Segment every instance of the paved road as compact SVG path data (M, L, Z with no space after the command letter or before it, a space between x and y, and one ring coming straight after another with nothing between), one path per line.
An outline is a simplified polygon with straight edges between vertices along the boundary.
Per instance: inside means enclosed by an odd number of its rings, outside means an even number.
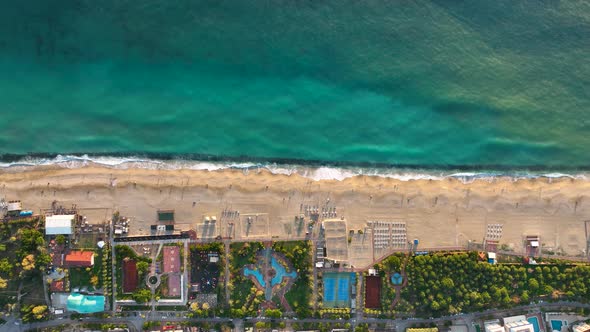
M493 315L502 315L531 310L549 309L561 307L578 308L590 308L590 304L571 302L557 302L553 303L541 303L521 306L509 309L497 310L494 309L481 312L427 319L416 318L400 319L387 319L367 318L346 320L334 319L317 319L313 318L305 319L294 319L286 318L276 320L288 323L339 323L348 322L354 325L361 323L384 323L390 326L395 326L398 331L404 330L407 326L420 323L443 323L449 320L462 320L469 321L486 316ZM267 318L254 318L242 320L238 320L229 318L186 318L182 317L189 312L168 311L170 312L155 312L145 318L137 317L120 317L105 319L90 318L81 320L84 323L125 323L134 331L141 331L142 324L146 321L182 322L184 321L218 323L228 322L232 321L237 326L242 326L244 322L271 321ZM0 332L9 331L23 331L34 328L50 327L65 324L73 324L81 322L67 319L20 325L14 325L14 320L10 317L7 323L0 327ZM180 314L180 318L175 316Z

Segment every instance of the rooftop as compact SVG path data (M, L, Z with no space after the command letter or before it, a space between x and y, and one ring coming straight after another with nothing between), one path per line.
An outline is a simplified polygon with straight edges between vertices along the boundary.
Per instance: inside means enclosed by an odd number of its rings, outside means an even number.
M590 332L590 325L584 322L583 323L577 324L572 327L573 332Z
M76 215L49 215L51 216L46 216L45 221L45 229L46 235L72 234L72 222Z
M50 291L55 292L61 292L65 291L64 279L59 279L61 280L55 280L51 282L50 287Z
M65 256L64 266L72 267L89 267L94 265L94 252L90 251L72 251Z

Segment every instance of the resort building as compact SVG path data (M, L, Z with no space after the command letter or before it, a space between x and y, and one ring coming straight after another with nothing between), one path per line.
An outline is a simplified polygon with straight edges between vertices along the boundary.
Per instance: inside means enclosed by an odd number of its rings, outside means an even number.
M68 267L90 267L94 265L94 253L91 251L72 251L65 256L64 265Z
M525 320L518 321L509 323L506 323L504 327L506 332L535 332L534 329L533 325L525 319Z
M534 328L531 322L528 321L524 315L506 317L503 319L505 332L535 332Z
M0 207L6 207L7 214L6 215L10 217L17 217L19 216L21 211L22 211L22 205L21 201L16 200L18 201L10 201L5 205Z
M492 264L496 264L497 260L496 262L497 256L496 258L496 253L492 252L488 252L488 263Z
M498 320L494 320L492 321L488 321L484 322L485 330L485 332L504 332L504 328L500 325Z
M572 326L572 331L575 332L590 332L590 325L584 322Z
M53 292L64 292L65 290L64 279L59 279L61 280L53 280L50 285L50 291Z
M539 252L540 244L540 237L536 235L532 235L534 236L526 236L526 244L525 242L526 250L526 255L530 257L535 257L539 255L540 251Z
M453 325L449 327L449 331L452 332L468 332L468 327L465 325Z
M73 220L75 219L75 215L48 215L45 219L45 231L46 235L72 235L72 228Z

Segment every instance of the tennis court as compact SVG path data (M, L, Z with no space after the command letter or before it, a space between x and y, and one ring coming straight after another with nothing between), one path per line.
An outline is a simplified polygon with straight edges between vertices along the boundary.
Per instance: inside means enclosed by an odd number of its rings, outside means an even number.
M381 294L380 295L381 285L381 277L377 276L366 276L365 279L365 308L380 308Z
M352 281L352 273L348 272L343 273L337 272L328 272L323 275L324 289L324 297L323 299L324 307L335 308L350 307L350 289Z

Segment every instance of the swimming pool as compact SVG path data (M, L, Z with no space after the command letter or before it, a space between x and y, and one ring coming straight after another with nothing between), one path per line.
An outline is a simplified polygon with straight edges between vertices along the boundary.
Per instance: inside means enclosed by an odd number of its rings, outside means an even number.
M295 271L291 271L290 273L287 273L286 269L280 264L278 262L275 258L276 257L272 257L271 260L271 265L274 270L275 270L276 274L272 279L271 282L271 286L274 286L282 281L283 277L291 278L295 279L297 275Z
M100 312L104 311L105 301L105 296L94 296L84 295L77 293L71 293L67 299L67 309L71 311L75 311L79 313L93 313Z
M540 332L540 328L539 324L538 319L537 317L531 317L527 318L528 323L529 322L533 325L534 331L535 332Z
M255 277L261 286L261 287L265 288L266 286L264 279L261 273L257 268L257 270L253 270L248 268L244 268L244 274L246 277L252 275Z
M561 331L563 324L564 323L560 320L552 320L550 321L551 325L553 331Z

